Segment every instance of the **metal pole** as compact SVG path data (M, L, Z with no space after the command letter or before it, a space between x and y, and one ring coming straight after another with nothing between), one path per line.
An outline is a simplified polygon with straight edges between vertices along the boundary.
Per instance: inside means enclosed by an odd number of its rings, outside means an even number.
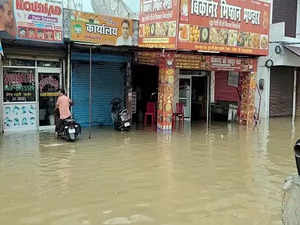
M211 76L209 75L207 75L207 99L206 103L207 101L206 105L207 103L206 107L207 105L206 110L206 116L207 128L209 128L209 124L210 116L209 117L210 109L209 111L210 105L210 82Z
M293 122L295 121L296 111L296 101L297 85L297 71L295 67L294 72L294 83L293 98Z
M91 130L92 114L92 78L91 80L92 72L92 49L90 46L90 60L89 77L89 139L91 139Z
M71 68L70 70L71 66L70 67L71 63L70 60L71 58L70 43L68 45L68 60L67 64L68 62L67 67L67 93L70 98L70 89L71 73Z

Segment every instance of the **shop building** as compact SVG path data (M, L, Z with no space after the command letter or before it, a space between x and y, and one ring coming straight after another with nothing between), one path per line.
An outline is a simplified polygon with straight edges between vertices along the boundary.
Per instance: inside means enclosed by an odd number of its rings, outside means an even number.
M208 123L213 115L215 119L219 114L228 119L228 112L230 107L237 112L239 122L243 124L252 124L257 116L258 110L255 106L255 93L259 88L256 83L257 71L257 57L268 54L269 15L269 3L259 0L250 2L231 1L229 5L226 1L180 1L172 0L168 4L156 5L151 1L141 1L139 47L151 48L151 52L140 51L136 57L136 61L141 64L155 65L159 68L157 112L157 127L163 129L172 129L172 115L176 109L177 103L182 103L184 107L184 112L186 119L193 119L196 111L196 118L205 118ZM161 15L168 14L167 18Z
M68 81L68 85L71 97L74 102L72 109L73 116L83 127L112 125L111 110L111 102L113 98L120 98L123 102L124 107L127 104L130 87L127 82L131 75L132 48L137 45L138 26L138 22L130 19L94 14L71 10L65 10L64 14L66 23L65 26L65 37L68 42L69 49L68 56L70 60L70 78Z
M3 53L1 59L0 87L1 93L0 107L1 113L0 121L1 125L1 131L7 132L12 131L32 130L54 128L54 110L58 89L64 86L66 70L65 55L66 50L63 41L63 29L62 22L63 16L62 5L62 1L58 1L48 4L47 12L38 9L28 8L25 9L25 1L15 5L15 1L8 1L8 5L7 9L11 10L13 13L3 21L6 25L6 30L2 32L0 37L3 49ZM54 19L48 21L45 16L46 14Z
M269 54L265 57L260 57L258 63L258 82L264 83L264 89L262 93L261 116L265 118L282 116L295 118L297 114L300 115L300 95L298 84L299 82L300 48L299 29L300 25L296 22L299 21L300 13L299 14L300 6L299 8L300 1L295 1L289 0L285 1L271 0L271 17L270 35ZM257 101L255 105L259 105Z

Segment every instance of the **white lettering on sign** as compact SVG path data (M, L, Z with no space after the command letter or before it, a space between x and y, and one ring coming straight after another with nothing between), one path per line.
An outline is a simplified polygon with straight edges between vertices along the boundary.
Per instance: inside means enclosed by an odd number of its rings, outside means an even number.
M239 7L227 4L226 0L222 0L221 3L221 18L229 19L235 21L241 21L241 8Z
M260 16L261 12L256 10L248 9L245 8L244 11L244 19L246 23L249 23L250 22L255 25L259 25L260 23Z
M218 13L218 9L219 3L220 1L220 19L224 19L239 22L243 19L247 24L251 23L254 25L259 25L260 23L260 19L261 11L245 8L243 10L244 15L242 18L242 8L234 5L228 4L226 0L219 0L219 2L217 2L213 0L191 0L191 14L194 14L200 16L204 16L213 18L217 18L219 17Z
M87 24L86 23L86 28L87 32L92 33L97 33L105 35L117 36L118 34L118 28L106 26L106 25Z
M215 18L219 17L218 16L217 10L218 8L218 3L213 1L205 0L192 0L191 9L191 14L195 14L201 16L205 16Z

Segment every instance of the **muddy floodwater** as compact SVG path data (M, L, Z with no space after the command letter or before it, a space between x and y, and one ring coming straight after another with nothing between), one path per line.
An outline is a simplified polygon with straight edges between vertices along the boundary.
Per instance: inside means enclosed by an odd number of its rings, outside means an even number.
M133 130L122 134L109 128L92 129L92 139L88 140L87 129L77 142L71 143L56 139L52 133L46 132L37 133L33 132L6 134L0 138L0 225L120 225L124 224L151 225L281 225L282 183L287 176L296 174L294 155L292 149L295 142L300 136L300 121L293 126L289 118L271 119L269 123L262 122L257 128L249 128L223 123L214 123L208 131L204 123L194 124L185 124L184 128L178 129L172 134L154 132L150 128Z

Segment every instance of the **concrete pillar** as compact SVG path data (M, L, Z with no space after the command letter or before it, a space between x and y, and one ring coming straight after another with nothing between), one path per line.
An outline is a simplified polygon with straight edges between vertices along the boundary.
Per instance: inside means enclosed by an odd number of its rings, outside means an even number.
M172 130L172 119L174 99L175 74L176 72L175 67L174 54L170 53L163 53L160 58L159 69L158 103L157 118L157 125L158 129L165 130Z
M259 80L261 80L262 79L264 83L264 86L262 90L260 90L261 95L260 110L260 118L263 119L269 118L269 112L270 92L270 69L265 66L265 61L269 58L267 57L259 57L258 61L257 72L257 82L259 85ZM258 110L259 106L259 95L258 91L256 91L255 102L255 106Z
M173 109L174 113L176 109L176 103L179 103L179 85L180 73L180 69L177 68L175 73L174 86L174 100Z

